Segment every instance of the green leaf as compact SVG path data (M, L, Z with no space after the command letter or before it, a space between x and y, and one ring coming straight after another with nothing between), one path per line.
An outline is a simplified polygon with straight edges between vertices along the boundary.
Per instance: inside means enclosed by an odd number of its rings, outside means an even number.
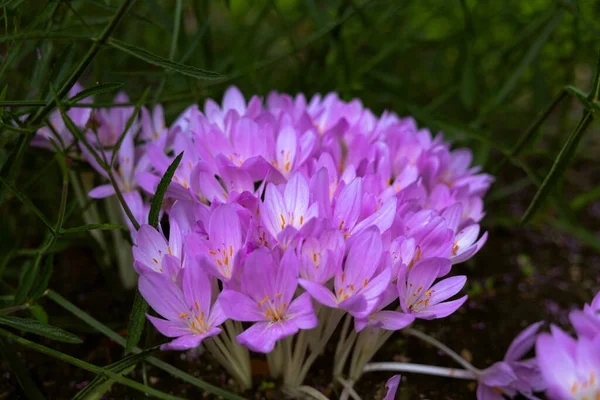
M40 323L44 325L48 325L49 321L49 317L47 313L42 306L38 305L33 305L28 308L28 310L35 319Z
M160 399L171 400L184 400L182 398L167 394L140 383L124 377L107 369L102 368L71 356L20 337L0 328L0 335L4 336L21 345L34 350L53 357L96 374L103 374L115 381L130 387L143 393L145 393Z
M487 104L484 108L483 114L487 113L493 109L497 105L503 102L510 93L516 86L519 80L533 60L537 57L542 47L552 33L557 27L561 21L563 14L560 10L548 23L540 33L531 46L517 67L504 82L504 83L497 95L492 102Z
M86 224L86 225L70 228L65 229L61 230L60 234L68 234L72 233L85 232L93 230L125 230L129 229L124 225L112 224Z
M36 283L32 289L30 297L34 300L40 298L44 293L48 286L48 284L53 273L54 263L54 254L49 254L47 258L43 269L37 278Z
M139 291L140 290L136 290L134 302L130 316L127 333L127 339L125 348L125 352L128 353L132 351L134 347L136 347L141 337L144 328L146 317L146 313L148 309L148 304Z
M575 130L569 137L554 162L550 171L542 183L525 213L521 219L522 224L527 223L540 207L549 195L551 190L559 179L562 177L569 163L574 156L578 145L586 130L593 120L593 113L590 111L586 111Z
M180 163L183 155L182 151L175 159L168 168L164 175L161 179L152 200L148 220L149 224L155 228L158 228L160 211L165 194L172 179L174 174Z
M118 374L122 374L124 373L136 364L144 360L154 353L158 351L160 347L160 345L148 349L139 353L131 355L103 368ZM91 394L95 392L105 383L109 380L106 376L97 375L91 382L74 396L72 400L81 400L88 399Z
M93 87L85 89L78 93L66 101L69 103L77 103L77 102L92 96L94 96L105 93L114 91L122 87L124 83L116 82L109 82L105 83L100 83Z
M582 104L586 108L595 112L600 112L600 104L592 99L593 92L587 95L582 91L576 87L568 85L563 89L567 92L577 98Z
M33 333L42 336L55 340L70 343L83 343L83 341L78 337L57 327L41 324L35 320L31 319L26 319L10 316L0 315L0 325L4 325L27 332Z
M111 168L118 153L124 139L129 130L136 119L139 113L141 108L145 101L148 95L150 88L147 88L142 95L139 100L134 111L128 120L125 126L123 131L120 135L112 151L110 163ZM135 134L135 132L132 133Z
M218 73L183 64L160 57L136 46L128 44L112 38L108 40L108 44L115 48L120 50L148 63L154 65L170 70L172 70L197 79L206 80L213 80L226 79L226 77Z

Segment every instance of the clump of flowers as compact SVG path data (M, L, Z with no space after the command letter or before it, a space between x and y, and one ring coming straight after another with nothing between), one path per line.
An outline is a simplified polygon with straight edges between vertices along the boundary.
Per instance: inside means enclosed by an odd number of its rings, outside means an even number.
M134 266L139 275L139 290L159 317L147 316L159 332L172 339L163 349L186 350L204 343L244 389L252 385L248 350L267 354L271 374L292 390L300 387L310 367L337 330L340 336L334 360L334 373L348 386L361 376L364 367L393 331L405 328L414 321L448 317L464 303L467 297L458 295L467 280L455 265L472 258L487 241L478 224L484 215L482 199L494 179L473 166L469 149L453 149L443 137L418 128L414 120L387 111L378 117L358 101L344 102L334 93L309 99L272 92L264 100L254 95L248 102L237 88L228 88L221 105L208 99L202 109L191 105L169 126L165 125L161 106L143 110L131 125L132 106L97 111L88 117L94 121L77 121L92 146L103 156L124 135L112 169L116 185L102 184L89 193L96 198L114 195L118 189L141 228L132 230ZM162 212L168 217L169 234L147 225L149 204L162 176L180 153L184 153L167 190ZM104 177L108 175L84 146L81 153ZM53 139L45 132L40 132L40 141ZM56 127L65 144L63 126Z

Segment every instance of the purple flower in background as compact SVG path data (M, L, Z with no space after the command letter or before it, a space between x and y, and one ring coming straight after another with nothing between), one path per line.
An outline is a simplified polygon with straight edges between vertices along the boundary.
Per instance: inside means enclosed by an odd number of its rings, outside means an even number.
M53 143L63 150L69 149L75 140L70 130L67 127L58 109L50 114L49 119L52 129L49 127L43 127L38 130L35 137L32 141L32 145L38 147L44 147L53 150ZM69 117L78 128L83 130L91 116L92 108L82 107L72 107L66 112ZM78 82L70 90L68 94L69 98L73 97L84 89ZM91 96L80 101L78 104L88 104L94 100Z
M441 270L448 269L449 260L441 258L431 258L421 262L410 268L404 269L405 278L398 279L398 291L401 308L405 313L414 315L416 318L427 319L442 318L451 314L459 308L467 299L466 295L456 300L446 301L448 299L458 293L464 286L466 282L466 276L456 276L444 279L434 284L435 279L439 276Z
M162 346L162 350L184 350L197 347L203 339L220 334L221 330L218 326L222 324L226 319L217 301L211 307L211 281L203 271L197 265L191 264L182 270L182 288L163 275L151 271L143 274L139 280L139 290L152 308L165 319L158 318L146 315L159 332L168 337L176 339Z
M226 289L220 294L219 301L227 317L239 321L256 322L252 326L236 337L239 342L254 351L266 353L272 351L275 344L279 340L296 333L301 329L312 329L318 324L309 294L304 293L294 299L294 295L298 284L298 260L292 249L288 249L278 264L271 253L265 249L257 249L246 258L242 273L240 291Z
M574 328L579 336L583 336L592 339L600 334L600 292L595 295L595 296L590 304L585 304L583 310L575 310L570 313L569 317Z
M541 333L538 337L536 343L536 355L540 370L547 386L546 394L550 400L581 400L585 399L594 400L600 397L600 336L589 338L584 336L576 340L557 327L552 325L551 334Z
M479 385L477 389L477 400L500 400L504 399L503 395L513 397L518 393L528 398L534 399L533 392L544 391L545 387L536 359L521 360L533 347L535 343L537 333L543 322L538 322L529 326L518 335L509 346L503 361L497 362L483 371L479 377Z

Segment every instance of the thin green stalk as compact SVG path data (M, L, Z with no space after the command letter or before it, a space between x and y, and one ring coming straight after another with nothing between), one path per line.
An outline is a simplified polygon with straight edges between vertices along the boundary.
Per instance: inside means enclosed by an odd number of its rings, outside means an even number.
M85 370L89 371L96 374L103 374L115 381L128 386L134 389L161 399L170 400L184 400L182 398L170 395L139 383L130 379L124 377L107 369L91 364L76 358L20 337L0 328L0 335L10 339L15 342L23 346L53 357Z
M60 89L57 94L58 99L61 100L75 84L88 66L92 61L102 46L106 42L126 13L136 0L125 0L97 40L95 40L82 60ZM45 116L56 106L56 99L50 99L50 101L37 112L34 116L29 118L26 122L30 125L34 125L42 121Z
M126 339L117 333L89 315L70 302L53 290L48 290L47 295L49 298L74 315L96 330L114 341L123 347L126 345ZM244 400L244 398L231 393L225 390L207 383L157 358L151 356L146 359L147 362L170 374L183 380L201 389L229 400ZM142 351L140 348L136 347L131 351L138 353Z

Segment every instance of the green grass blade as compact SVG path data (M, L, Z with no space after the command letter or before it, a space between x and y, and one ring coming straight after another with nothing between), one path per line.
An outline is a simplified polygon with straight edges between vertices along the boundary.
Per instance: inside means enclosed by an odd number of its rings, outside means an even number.
M77 344L83 342L80 338L57 327L41 324L35 320L31 319L26 319L10 316L6 316L0 315L0 325L10 326L10 327L27 332L46 337L58 341Z
M600 106L597 101L592 100L593 92L588 95L576 87L571 85L567 85L564 89L568 94L570 94L578 99L584 107L595 112L600 112Z
M226 77L218 73L183 64L158 56L136 46L111 38L107 41L109 45L126 53L134 57L153 65L161 67L168 70L172 70L187 76L202 80L217 80L226 79Z
M62 86L53 100L50 101L47 105L42 108L31 118L29 122L34 125L40 122L53 109L56 104L56 101L62 99L77 82L87 67L92 61L99 51L102 45L108 40L110 36L131 6L132 6L135 0L125 0L113 17L100 36L92 45L84 57L67 80Z
M562 20L562 11L558 11L557 15L552 18L540 33L516 68L504 83L497 95L492 101L483 108L482 114L486 114L492 110L496 106L502 103L516 86L519 80L526 70L533 60L534 61L543 46Z
M149 306L137 288L128 325L125 352L130 353L138 344L144 329L146 318L146 314Z
M85 232L93 230L116 230L118 229L123 230L128 230L127 226L123 225L115 224L111 224L105 223L107 224L88 224L76 227L70 228L62 229L60 233L63 234L68 234L72 233Z
M0 335L4 336L21 345L39 352L53 357L96 374L103 374L119 383L123 384L141 392L165 400L185 400L179 397L173 396L144 385L140 383L124 377L107 369L102 368L47 347L20 337L0 328Z
M31 298L35 300L43 296L44 293L47 288L54 269L54 254L49 254L44 265L44 267L41 272L37 278L33 287L31 291Z
M170 184L174 174L180 163L183 156L183 152L181 152L174 160L169 167L161 179L158 186L156 191L152 199L151 206L148 219L149 224L155 228L158 228L159 220L159 216L165 194Z
M105 83L100 83L93 87L85 89L80 92L74 96L68 99L67 103L74 103L92 96L114 91L120 89L123 85L123 83L117 82L107 82Z
M596 186L591 190L581 194L577 196L571 201L570 205L573 210L577 211L582 209L593 202L600 198L600 186Z
M528 222L543 203L556 183L563 175L569 163L572 159L579 143L587 128L593 122L593 113L590 111L585 111L583 116L573 133L571 134L555 160L550 171L542 183L531 203L521 219L521 223L524 224Z
M129 368L142 361L158 350L160 346L155 346L140 353L129 356L103 368L118 374L126 372ZM106 376L97 375L93 380L74 396L72 400L83 400L96 391L109 380Z
M120 345L125 347L126 341L123 337L86 313L57 293L52 290L48 290L47 297L49 298L99 332L100 332ZM225 390L207 383L169 364L154 357L148 357L147 362L199 388L218 396L221 396L228 400L243 400L244 398L231 393ZM141 351L138 347L132 350L137 353Z
M42 221L50 230L55 235L54 227L50 221L46 217L29 199L29 198L20 192L12 185L4 179L5 178L0 177L0 182L9 189L12 194L17 198L25 205L33 211Z

